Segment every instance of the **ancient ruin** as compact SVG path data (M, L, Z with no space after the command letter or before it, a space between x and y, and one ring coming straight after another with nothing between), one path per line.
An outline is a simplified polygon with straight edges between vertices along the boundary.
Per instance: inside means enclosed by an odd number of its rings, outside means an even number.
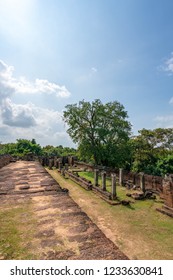
M109 203L113 205L118 205L115 203L117 196L116 186L117 182L120 186L124 186L130 190L134 190L134 192L126 195L136 200L155 199L158 194L164 201L164 205L162 209L156 209L159 211L172 217L172 213L173 205L171 204L173 200L172 183L172 176L168 176L167 178L161 178L163 177L149 175L142 173L136 173L127 171L122 169L114 169L106 167L100 166L95 166L81 162L77 162L72 156L68 161L68 157L57 159L59 163L59 170L66 170L62 172L64 172L73 180L88 190L92 190L98 194L105 200ZM94 172L94 184L92 184L84 178L81 178L78 173L67 171L65 165L70 162L70 166L74 165L79 168L85 170ZM106 185L106 177L111 175L111 193L107 192ZM46 159L48 167L52 168L52 159ZM101 186L99 186L98 181L99 174L101 175L102 181ZM123 205L127 205L131 202L128 200L123 200L122 203ZM43 159L40 159L41 164ZM49 166L49 160L51 163Z

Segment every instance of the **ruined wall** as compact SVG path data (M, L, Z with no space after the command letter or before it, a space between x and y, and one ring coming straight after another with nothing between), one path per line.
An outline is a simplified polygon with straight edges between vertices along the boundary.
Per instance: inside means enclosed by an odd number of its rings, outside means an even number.
M117 181L119 178L119 169L117 168L113 168L102 166L98 166L90 164L83 162L76 161L74 157L59 157L61 158L53 157L43 157L39 159L41 160L40 161L43 166L45 165L50 167L48 168L52 168L53 166L57 168L59 167L59 162L62 166L62 167L66 165L67 164L71 165L75 165L81 169L94 172L95 168L99 170L100 175L102 171L106 171L107 176L111 176L112 173L116 174ZM150 190L158 194L163 193L163 178L158 176L155 176L144 174L144 181L145 187L144 185L145 190ZM141 183L140 185L141 180L140 178L141 174L139 173L131 172L124 170L123 171L122 185L130 187L137 186L135 187L140 187Z
M144 175L145 179L145 187L146 191L148 189L150 189L157 193L162 193L163 191L163 178L159 176L146 175L146 174Z
M163 190L164 200L164 204L168 207L173 208L173 178L172 176L168 176L170 177L164 179L164 186Z
M1 168L6 165L15 160L13 158L11 155L0 155L0 168Z
M144 174L144 178L145 190L151 190L159 194L163 192L163 178L159 176L156 176ZM124 170L123 171L123 183L125 186L128 182L130 184L128 185L140 187L140 173L129 172Z
M156 210L160 212L173 218L173 175L168 175L170 176L165 176L165 178L163 180L163 192L164 206L163 204L162 208L156 208Z

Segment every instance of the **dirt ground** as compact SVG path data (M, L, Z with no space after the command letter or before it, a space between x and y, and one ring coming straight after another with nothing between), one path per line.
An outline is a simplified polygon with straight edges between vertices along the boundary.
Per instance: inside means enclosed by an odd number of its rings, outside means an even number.
M66 189L62 189L58 183L52 178L38 162L32 162L18 161L0 169L0 222L1 226L0 231L0 259L46 259L50 260L55 259L60 260L73 259L71 260L94 259L128 259L128 258L98 227L69 195Z

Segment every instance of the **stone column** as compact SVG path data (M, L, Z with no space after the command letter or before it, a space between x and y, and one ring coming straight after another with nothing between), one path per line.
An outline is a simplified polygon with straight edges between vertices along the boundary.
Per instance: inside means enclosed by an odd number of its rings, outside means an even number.
M117 196L116 191L116 174L114 173L112 174L111 175L111 189L112 199L113 201L116 197Z
M65 176L65 169L63 167L61 170L61 174L64 178Z
M54 166L57 168L59 167L59 164L58 159L57 159Z
M168 207L173 208L173 178L170 176L166 178L163 181L163 190L164 200L164 204Z
M56 167L57 157L58 156L54 156L54 167Z
M98 179L99 171L100 170L96 169L94 171L94 185L97 186L98 186Z
M59 161L58 163L58 167L60 171L61 171L61 170L63 167L62 163Z
M102 190L105 191L106 191L106 173L104 170L101 174L102 178Z
M119 185L122 186L123 184L123 169L121 167L119 170Z
M173 218L173 175L168 175L170 176L165 176L165 178L163 180L163 190L164 206L163 204L162 208L156 208L156 210Z
M45 159L43 158L41 158L41 162L42 166L45 166Z
M65 166L65 170L68 170L68 164L66 162Z
M141 172L140 175L140 186L141 190L145 193L145 180L144 173Z
M49 169L53 169L52 168L54 164L54 160L53 159L49 159Z
M45 159L45 165L48 166L49 166L49 158L47 156Z

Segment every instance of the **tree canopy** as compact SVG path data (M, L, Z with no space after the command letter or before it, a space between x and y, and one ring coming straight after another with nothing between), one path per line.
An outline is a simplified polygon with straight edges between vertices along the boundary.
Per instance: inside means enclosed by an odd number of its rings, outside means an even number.
M17 138L16 143L8 143L4 144L0 143L0 154L9 154L13 156L22 157L28 154L29 153L31 153L37 156L43 155L44 156L59 156L57 157L63 156L67 156L76 155L76 149L68 147L64 147L61 145L55 147L51 145L48 145L44 147L42 147L38 144L37 143L35 139L30 140L24 139L18 139Z
M147 129L143 129L139 131L139 135L133 138L131 142L133 149L132 169L137 172L142 171L148 174L158 175L162 175L172 170L173 173L173 168L171 167L173 154L173 128L158 128L153 130ZM165 163L165 168L164 166ZM169 164L169 169L168 167Z
M36 143L36 140L34 139L30 140L24 139L18 139L17 138L16 143L13 143L1 144L1 149L0 153L2 154L2 153L6 154L10 154L14 156L23 156L29 153L32 153L37 156L42 154L42 149L40 145Z
M79 152L83 159L88 159L93 160L95 164L100 164L110 166L123 166L127 160L129 155L127 150L128 148L128 143L131 130L131 125L127 119L128 117L123 105L116 101L104 104L98 99L90 103L83 100L78 103L80 104L72 104L65 106L66 109L63 114L63 118L65 122L68 126L67 132L71 137L73 141L79 145Z

